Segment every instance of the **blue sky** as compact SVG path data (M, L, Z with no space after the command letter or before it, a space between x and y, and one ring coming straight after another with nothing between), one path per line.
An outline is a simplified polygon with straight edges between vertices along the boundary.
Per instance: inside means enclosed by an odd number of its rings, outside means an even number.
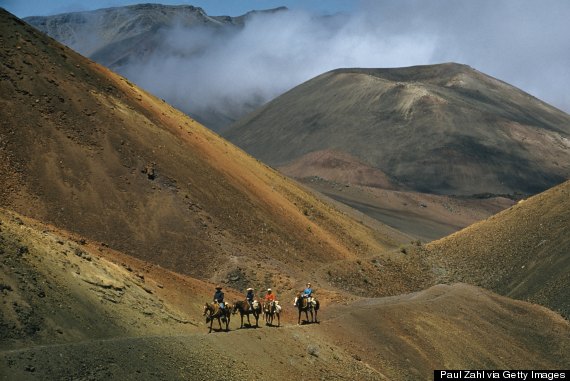
M68 0L0 0L0 6L19 17L23 17L39 15L50 15L67 12L91 10L102 8L128 5L142 3L157 3L173 5L188 4L203 8L207 14L216 16L220 15L239 16L251 10L268 9L283 6L293 9L301 9L323 13L331 13L352 11L355 7L359 0L196 0L188 1L180 0L176 1L170 0L159 1L147 0L96 0L90 1Z
M0 6L20 17L86 10L140 3L157 2L171 5L188 4L201 7L210 15L241 15L249 11L285 6L294 11L288 16L257 22L231 41L219 46L212 44L208 57L216 57L214 61L184 62L163 61L180 69L182 75L188 71L184 67L205 68L200 78L187 78L188 82L174 81L164 92L197 85L204 78L208 79L208 90L214 93L228 92L227 85L222 80L218 87L214 80L234 71L256 66L255 73L246 78L241 78L243 87L235 91L263 89L267 100L325 71L340 67L396 67L451 62L463 63L515 86L569 113L570 110L570 0L177 0L154 1L150 0L0 0ZM335 17L335 23L324 22L315 15L340 13L342 17ZM223 55L230 50L235 53L231 60L225 59ZM140 85L151 79L149 75L135 83Z

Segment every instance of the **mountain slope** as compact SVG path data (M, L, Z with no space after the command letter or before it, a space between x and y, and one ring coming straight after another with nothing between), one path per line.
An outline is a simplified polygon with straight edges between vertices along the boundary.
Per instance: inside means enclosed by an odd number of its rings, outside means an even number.
M567 321L545 308L500 296L476 287L461 284L436 286L420 292L386 298L360 298L353 302L339 304L326 302L319 313L320 324L296 326L296 310L284 301L280 328L262 326L256 329L239 329L239 318L233 316L228 333L216 331L210 334L201 314L201 306L211 295L212 285L174 273L99 245L85 242L80 237L0 208L0 291L5 302L0 305L0 377L8 379L28 380L45 379L129 379L133 377L148 379L195 380L227 377L261 381L275 374L286 374L296 379L318 380L325 379L401 380L430 378L434 368L475 368L480 369L517 368L555 369L564 368L569 361L570 327ZM231 302L242 296L226 288L226 299Z
M3 11L0 22L3 39L0 72L4 84L0 90L2 121L0 128L0 167L3 180L0 190L0 205L82 235L89 241L103 242L110 247L174 270L201 278L233 283L235 287L280 285L290 290L301 286L323 263L375 255L402 242L390 237L392 229L374 231L358 223L303 190L293 182L267 167L160 100L140 90L123 78L64 47Z
M483 193L504 194L539 192L570 178L570 116L509 85L463 65L450 63L446 64L392 69L339 69L323 74L296 87L234 124L224 136L256 157L273 166L284 166L312 152L326 150L343 152L382 172L411 189L431 193L471 195Z
M568 287L570 280L570 180L561 185L528 199L486 220L475 224L450 236L431 243L427 246L438 267L447 269L446 276L449 282L460 281L478 285L504 295L544 305L566 316L570 316L570 291Z

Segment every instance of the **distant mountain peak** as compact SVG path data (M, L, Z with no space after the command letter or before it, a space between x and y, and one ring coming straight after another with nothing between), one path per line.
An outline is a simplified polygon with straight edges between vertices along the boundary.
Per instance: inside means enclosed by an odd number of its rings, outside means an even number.
M471 195L483 193L506 194L539 192L570 178L570 153L564 143L570 136L570 115L548 105L517 88L465 65L452 62L448 63L397 68L345 68L333 70L316 77L292 89L236 123L224 134L227 138L261 160L273 166L284 166L312 152L333 149L345 152L414 190L431 193Z

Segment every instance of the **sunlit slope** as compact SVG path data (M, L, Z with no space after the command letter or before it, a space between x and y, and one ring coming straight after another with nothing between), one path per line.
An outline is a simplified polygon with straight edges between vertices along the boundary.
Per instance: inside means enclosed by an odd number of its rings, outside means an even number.
M475 284L507 296L527 300L544 305L566 316L570 316L570 221L570 180L560 185L524 201L484 221L475 224L459 232L428 245L428 249L432 252L437 263L446 270L446 276L451 280L457 280Z
M2 60L0 75L3 81L0 93L2 116L0 150L0 168L3 180L0 189L0 205L82 235L88 239L104 243L110 247L183 273L219 281L236 282L234 286L278 284L292 288L298 277L302 283L314 267L332 260L352 259L377 253L398 243L387 235L393 230L372 231L318 200L278 173L262 164L160 100L142 91L124 79L62 46L2 10L0 21L3 41L0 53Z
M490 193L494 194L537 193L570 178L570 116L516 88L464 65L447 63L443 64L389 69L340 69L325 73L294 88L234 124L224 136L262 161L277 167L306 160L310 153L332 150L350 155L371 168L378 170L410 189L422 192L463 195Z

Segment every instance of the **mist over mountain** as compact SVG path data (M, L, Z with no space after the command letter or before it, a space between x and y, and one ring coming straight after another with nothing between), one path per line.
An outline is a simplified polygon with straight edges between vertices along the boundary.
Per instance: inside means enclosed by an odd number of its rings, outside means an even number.
M565 20L570 19L570 4L563 2L550 2L545 5L530 1L472 2L448 1L433 2L409 1L387 2L363 1L354 13L323 16L297 10L253 12L242 17L208 16L202 9L186 6L176 7L155 5L135 6L38 18L26 18L29 22L65 44L126 76L132 81L166 100L215 130L223 130L228 124L289 89L323 72L342 67L397 67L454 61L467 64L512 84L562 109L570 110L570 98L566 90L570 81L567 69L569 47ZM123 18L130 20L128 24L117 23Z

